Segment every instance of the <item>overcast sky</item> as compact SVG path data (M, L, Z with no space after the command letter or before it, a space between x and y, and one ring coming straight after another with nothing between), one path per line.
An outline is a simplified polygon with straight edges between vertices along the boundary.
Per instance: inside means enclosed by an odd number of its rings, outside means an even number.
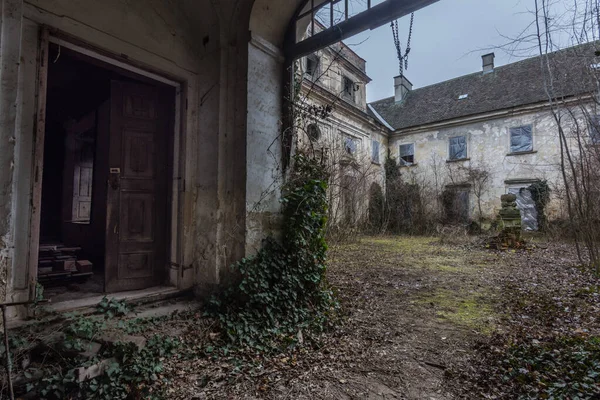
M409 67L405 74L416 88L425 86L481 70L481 55L494 50L496 57L496 65L502 65L522 59L522 55L511 55L507 52L493 47L505 45L510 40L503 36L516 37L532 23L533 17L529 10L533 10L533 0L442 0L415 13L411 53L409 57ZM367 73L374 80L367 88L368 101L373 101L393 95L393 77L398 75L398 61L389 24L372 31L368 31L345 41L355 51L367 61ZM400 38L404 45L406 41L410 16L400 19Z

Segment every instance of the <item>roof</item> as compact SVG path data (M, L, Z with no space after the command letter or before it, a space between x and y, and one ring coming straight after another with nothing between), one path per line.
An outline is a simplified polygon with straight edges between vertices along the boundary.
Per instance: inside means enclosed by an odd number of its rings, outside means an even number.
M407 96L404 101L396 104L394 96L371 103L376 112L396 130L404 129L479 114L508 109L548 101L548 96L542 72L541 55L496 68L488 73L478 72L436 84L413 90ZM600 42L592 42L548 54L547 60L552 69L555 98L567 98L590 92L597 80L590 72L590 66L599 62L600 58L596 56L596 51L600 49Z

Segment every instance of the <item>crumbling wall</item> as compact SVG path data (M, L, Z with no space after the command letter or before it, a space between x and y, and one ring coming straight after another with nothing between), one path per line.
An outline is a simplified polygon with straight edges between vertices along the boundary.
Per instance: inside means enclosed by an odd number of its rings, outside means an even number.
M546 210L549 219L559 217L562 202L557 194L562 184L559 166L560 158L558 136L554 121L549 112L542 109L532 112L502 117L490 117L481 121L460 120L441 126L419 129L407 130L390 138L390 149L393 156L398 158L400 144L415 143L415 165L402 168L403 174L419 176L422 181L435 185L434 171L442 175L438 180L443 185L459 184L466 183L459 172L458 165L468 168L487 168L491 176L482 197L482 210L486 219L493 219L500 208L500 196L512 188L526 187L536 180L547 180L554 190L551 200ZM510 154L510 128L529 124L533 125L533 151L525 154ZM466 134L468 147L468 159L463 161L449 161L449 138ZM477 218L477 201L471 189L470 200L470 215Z
M246 254L252 254L260 247L262 239L271 234L276 234L279 229L280 191L283 179L281 166L282 158L281 126L282 106L280 100L282 90L283 56L279 49L260 37L254 36L249 46L249 66L248 75L252 77L248 82L248 116L246 198Z

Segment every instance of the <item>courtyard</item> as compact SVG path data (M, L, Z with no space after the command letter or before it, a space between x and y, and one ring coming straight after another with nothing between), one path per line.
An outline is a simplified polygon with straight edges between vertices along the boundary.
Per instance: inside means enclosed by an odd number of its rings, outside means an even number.
M183 314L170 316L166 324L156 323L154 330L175 330L186 350L167 360L156 388L164 390L168 398L189 399L235 398L302 399L396 399L515 398L544 387L548 372L534 372L547 367L526 361L521 368L502 367L507 354L514 354L514 363L522 362L514 349L531 346L540 350L557 341L582 339L586 343L596 343L600 332L600 309L599 280L588 271L579 267L574 245L531 238L523 250L490 250L479 239L453 235L449 237L364 237L349 243L332 246L329 252L328 279L340 301L341 314L335 326L319 335L304 334L289 351L274 354L237 351L226 353L217 351L221 340L210 319L202 318L199 310L191 320ZM592 376L598 372L597 359L586 367L592 383L581 398L592 398L589 393L598 393L598 380ZM185 357L185 352L199 350L204 356ZM566 372L565 382L554 382L568 388L572 377ZM555 379L561 368L556 366Z
M69 393L93 390L100 399L122 384L124 398L217 399L368 399L545 398L549 386L557 388L555 398L567 398L577 392L583 400L598 395L600 280L580 265L574 245L531 237L521 250L492 250L483 239L454 233L435 237L386 236L364 237L330 247L327 276L340 305L334 320L320 332L299 330L288 342L289 346L278 351L231 345L215 319L206 315L206 306L191 298L167 300L159 304L136 306L105 298L93 314L62 314L54 321L40 317L41 324L28 325L12 331L11 342L18 393L26 397L65 398ZM134 371L135 385L125 379Z

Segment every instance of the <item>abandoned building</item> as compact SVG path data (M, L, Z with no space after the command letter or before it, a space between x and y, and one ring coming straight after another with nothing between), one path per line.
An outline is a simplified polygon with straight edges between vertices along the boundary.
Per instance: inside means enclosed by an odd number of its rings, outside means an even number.
M302 89L298 98L298 109L304 110L299 137L301 146L324 157L330 172L329 193L329 219L331 227L359 227L367 217L367 207L370 188L375 185L382 189L385 185L385 175L383 164L386 154L389 129L368 112L367 99L367 84L372 80L367 74L366 61L349 48L344 42L340 42L312 54L302 59L300 65L302 81ZM315 26L315 33L324 30L324 26L317 22Z
M323 31L305 40L299 39L318 11L339 9L339 2L331 0L177 1L3 0L0 29L0 238L0 297L6 302L25 302L34 299L37 281L58 279L73 278L79 290L63 302L52 302L51 309L62 310L96 304L104 292L117 293L120 298L158 298L194 288L200 295L222 282L231 263L252 252L266 235L279 229L279 194L272 184L283 176L290 155L284 129L290 123L288 103L293 61L361 32L389 22L437 1L425 0L367 2L362 9L331 19ZM9 319L25 318L28 312L25 306L10 306Z
M596 88L594 75L598 67L597 53L598 43L594 42L549 54L548 61L559 77L554 84L555 99L550 100L541 69L539 56L498 67L494 65L494 53L482 56L482 71L414 90L406 76L395 77L395 96L371 103L369 108L373 114L391 127L389 138L389 153L400 162L404 179L419 185L431 194L430 199L441 194L433 192L438 188L451 196L457 218L461 221L483 219L492 220L500 208L500 196L506 193L517 194L517 202L523 216L524 229L538 230L536 205L528 188L535 182L546 181L551 189L551 200L545 211L548 220L565 218L560 164L561 150L557 125L550 109L558 103L565 107L565 114L577 115L574 122L584 129L588 145L598 142L598 111L591 95ZM475 175L482 170L488 179L480 194L483 215L479 215L475 193L474 182L467 177L470 171Z

